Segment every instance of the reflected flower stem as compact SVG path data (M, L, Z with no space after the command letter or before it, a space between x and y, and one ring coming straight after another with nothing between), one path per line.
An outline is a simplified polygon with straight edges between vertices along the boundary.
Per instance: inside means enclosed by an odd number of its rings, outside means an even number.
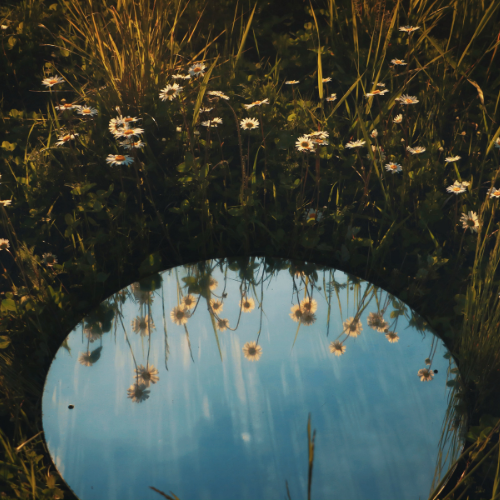
M190 355L193 362L194 364L194 359L192 353L191 345L190 340L189 333L186 325L184 325L184 327L186 334L188 345L190 351Z
M129 339L124 325L122 317L122 312L117 310L117 314L120 320L125 336L128 345L132 356L136 372L136 383L139 384L139 375L137 371L138 366L134 355L133 350L129 341Z
M169 354L169 347L168 340L167 327L165 311L164 287L164 286L163 282L162 285L162 309L163 323L164 329L165 351L164 357L165 361L165 367L168 372L168 366L167 366Z
M312 480L313 468L314 456L315 442L316 430L314 430L312 436L311 440L311 415L309 412L307 428L308 440L308 455L309 460L308 473L308 500L311 500L311 494Z

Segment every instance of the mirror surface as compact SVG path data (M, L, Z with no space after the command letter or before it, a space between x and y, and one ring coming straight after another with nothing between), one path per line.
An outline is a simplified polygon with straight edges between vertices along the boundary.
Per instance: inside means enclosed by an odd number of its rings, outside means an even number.
M334 269L273 259L250 258L235 260L213 260L175 268L133 284L106 300L71 332L59 350L47 375L42 406L45 438L55 464L65 481L81 500L161 500L160 491L178 496L180 500L287 499L287 488L292 499L306 498L310 486L312 499L389 500L425 499L449 466L452 453L441 461L441 472L436 467L440 451L445 457L452 446L441 441L447 408L447 374L453 366L448 350L407 305L376 286Z

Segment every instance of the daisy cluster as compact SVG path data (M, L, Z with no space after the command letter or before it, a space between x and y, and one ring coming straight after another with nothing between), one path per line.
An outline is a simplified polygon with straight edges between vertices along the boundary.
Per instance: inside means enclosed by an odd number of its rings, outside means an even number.
M128 116L126 118L120 115L115 118L112 118L109 123L109 130L118 141L120 146L129 151L143 148L144 146L140 136L144 133L144 129L135 126L140 119L140 118ZM111 166L116 165L128 165L132 164L134 160L131 156L119 154L117 155L109 154L106 160Z

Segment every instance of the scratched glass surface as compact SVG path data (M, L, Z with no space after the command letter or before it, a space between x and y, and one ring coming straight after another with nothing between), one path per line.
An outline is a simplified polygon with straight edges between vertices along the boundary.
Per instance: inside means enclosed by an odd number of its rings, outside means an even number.
M439 454L451 451L441 442L449 390L445 382L453 362L443 344L409 307L378 287L339 271L305 263L253 258L236 260L214 260L171 269L130 286L106 300L71 332L55 357L46 380L42 410L46 442L56 467L80 500L124 499L160 500L162 492L177 495L180 500L267 499L287 498L287 487L292 499L306 498L310 486L312 499L391 500L427 499L431 489L448 468L451 458L442 459L442 470L436 469ZM309 459L314 473L309 478Z

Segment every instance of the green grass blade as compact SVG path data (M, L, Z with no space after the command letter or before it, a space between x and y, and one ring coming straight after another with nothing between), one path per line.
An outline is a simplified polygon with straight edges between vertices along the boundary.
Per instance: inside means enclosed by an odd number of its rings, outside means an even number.
M198 119L199 113L208 83L212 72L218 60L219 56L218 54L215 60L205 74L202 82L200 86L200 90L197 97L195 104L192 125L194 129L194 127Z

